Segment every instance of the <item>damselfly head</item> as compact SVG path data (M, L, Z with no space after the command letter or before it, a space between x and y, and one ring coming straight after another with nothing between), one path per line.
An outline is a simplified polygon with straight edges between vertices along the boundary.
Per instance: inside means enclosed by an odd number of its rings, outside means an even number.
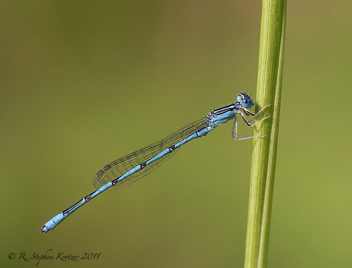
M254 105L254 103L250 96L248 94L244 93L241 93L237 95L237 101L241 103L242 104L244 108L249 108Z

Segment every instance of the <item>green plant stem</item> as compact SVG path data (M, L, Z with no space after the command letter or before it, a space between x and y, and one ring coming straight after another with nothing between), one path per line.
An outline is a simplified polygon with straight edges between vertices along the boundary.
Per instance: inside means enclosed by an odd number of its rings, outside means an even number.
M286 0L263 0L260 43L258 71L257 94L256 102L259 107L269 104L273 104L270 108L266 109L263 116L267 116L271 113L272 117L264 121L255 131L255 135L265 136L265 138L254 138L253 147L248 218L246 245L245 268L262 267L266 267L268 251L270 223L274 181L276 157L279 123L282 78L283 74L283 61L285 34L286 14Z

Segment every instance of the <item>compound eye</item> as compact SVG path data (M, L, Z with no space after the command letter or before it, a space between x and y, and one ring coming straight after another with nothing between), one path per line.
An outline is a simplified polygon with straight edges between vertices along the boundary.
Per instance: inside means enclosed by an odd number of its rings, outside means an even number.
M249 95L245 93L241 93L237 95L237 101L241 103L244 106L242 107L248 108L254 105L253 101Z
M246 108L250 107L254 105L253 100L249 97L242 100L243 107L244 106Z

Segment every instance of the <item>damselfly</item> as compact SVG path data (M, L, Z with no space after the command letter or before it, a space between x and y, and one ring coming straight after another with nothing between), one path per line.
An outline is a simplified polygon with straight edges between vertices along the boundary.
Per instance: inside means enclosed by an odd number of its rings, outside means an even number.
M143 177L158 167L173 155L184 144L196 138L205 136L216 127L225 123L230 120L234 120L232 135L236 140L248 139L255 136L241 137L237 135L237 125L238 121L237 114L242 117L247 126L251 127L268 118L269 116L262 119L252 124L246 119L246 115L255 117L270 105L265 106L256 114L247 109L255 105L250 96L245 93L237 94L237 101L233 103L209 112L207 116L184 127L164 138L143 148L105 165L102 169L98 171L93 180L93 185L97 190L86 196L70 207L60 213L47 222L42 228L40 232L45 233L53 229L77 209L101 193L109 189L116 189L127 185Z

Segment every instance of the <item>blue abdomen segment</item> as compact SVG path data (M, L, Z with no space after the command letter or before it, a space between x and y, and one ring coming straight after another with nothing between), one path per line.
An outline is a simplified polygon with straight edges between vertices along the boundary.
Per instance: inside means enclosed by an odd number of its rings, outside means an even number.
M57 225L65 219L62 212L61 213L57 215L50 220L42 227L41 232L42 233L46 233L50 230L54 229Z

